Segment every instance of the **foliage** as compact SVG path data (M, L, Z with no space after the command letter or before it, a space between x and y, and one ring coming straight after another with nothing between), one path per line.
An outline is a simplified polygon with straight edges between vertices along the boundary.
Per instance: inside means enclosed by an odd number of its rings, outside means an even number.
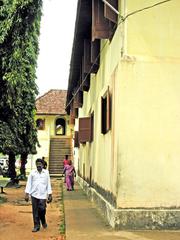
M66 229L65 218L64 202L63 187L62 179L61 178L60 185L60 200L61 198L60 207L60 212L61 218L59 228L60 234L65 234Z
M5 203L7 200L7 198L3 197L0 196L0 204Z
M0 87L0 152L7 154L12 153L16 154L29 153L36 153L37 135L34 121L35 109L35 99L38 92L35 82L38 50L38 40L40 29L41 10L42 6L42 0L4 0L0 2Z
M16 153L18 152L18 145L21 145L21 141L19 144L16 140L21 140L16 137L17 138L14 138L15 134L8 124L6 122L0 121L0 133L2 133L4 134L1 134L0 141L0 152L4 153L5 154L11 152L13 148L13 152Z

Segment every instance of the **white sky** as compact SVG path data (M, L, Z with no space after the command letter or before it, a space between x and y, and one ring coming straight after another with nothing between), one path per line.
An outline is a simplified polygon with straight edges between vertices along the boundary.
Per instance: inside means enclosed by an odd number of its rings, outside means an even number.
M43 0L43 14L41 24L40 46L40 50L38 59L37 78L36 82L38 86L39 90L39 95L43 94L51 89L67 89L70 63L74 32L75 21L77 4L77 0L64 0L66 1L58 0Z

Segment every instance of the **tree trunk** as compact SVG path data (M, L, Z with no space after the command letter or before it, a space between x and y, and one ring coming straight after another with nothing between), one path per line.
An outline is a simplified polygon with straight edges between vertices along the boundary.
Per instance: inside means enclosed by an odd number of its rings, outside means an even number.
M14 153L10 153L9 156L8 172L8 174L12 181L16 178L15 163L16 160L15 155Z
M27 162L27 158L28 154L27 153L23 153L22 155L21 153L21 161L20 174L22 177L23 178L27 177L26 176L26 166L25 166Z

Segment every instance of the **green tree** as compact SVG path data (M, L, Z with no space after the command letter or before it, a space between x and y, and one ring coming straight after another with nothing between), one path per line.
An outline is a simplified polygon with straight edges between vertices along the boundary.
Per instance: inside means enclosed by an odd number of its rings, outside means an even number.
M34 121L35 109L35 101L38 91L35 81L36 77L36 73L38 50L38 39L40 31L40 25L42 4L42 0L5 0L0 2L0 87L0 152L2 152L9 155L9 173L11 178L14 179L16 175L15 170L15 155L19 154L22 155L22 165L24 170L27 156L30 153L36 153L36 146L38 142L37 138L37 134Z

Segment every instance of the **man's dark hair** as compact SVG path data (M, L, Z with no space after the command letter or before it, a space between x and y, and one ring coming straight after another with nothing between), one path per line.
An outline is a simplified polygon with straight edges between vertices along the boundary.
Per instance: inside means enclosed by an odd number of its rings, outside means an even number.
M39 162L43 164L43 160L40 158L39 157L36 161L36 164Z

